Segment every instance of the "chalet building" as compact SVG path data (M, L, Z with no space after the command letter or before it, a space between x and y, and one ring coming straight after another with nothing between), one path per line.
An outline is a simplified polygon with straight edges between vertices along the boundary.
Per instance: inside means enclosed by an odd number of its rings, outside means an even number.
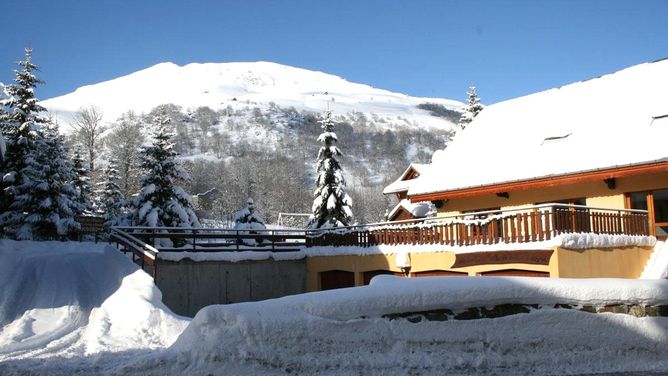
M420 176L411 185L407 193L411 202L435 201L440 216L484 210L510 210L548 202L581 205L611 209L648 209L651 235L662 237L668 236L668 59L657 62L635 66L613 74L489 106L444 150L435 153L432 164L424 167Z
M616 73L488 106L444 149L435 153L430 164L412 164L383 193L396 195L400 202L390 215L391 222L328 229L239 231L232 229L172 229L168 232L149 232L141 228L115 228L112 237L122 250L133 252L135 259L149 266L170 307L180 314L192 314L205 305L271 298L290 294L369 284L374 275L387 274L414 277L441 276L525 276L563 278L662 278L668 274L668 145L668 60L634 66ZM169 238L175 247L158 247L160 237Z
M398 201L397 205L388 213L387 221L398 221L425 218L432 210L433 205L429 202L412 202L406 197L411 183L415 181L420 176L420 172L427 165L413 163L408 167L396 181L389 185L384 189L383 194L388 195L395 195Z
M436 275L486 276L505 275L583 278L588 277L639 278L668 234L668 59L632 67L612 74L488 106L465 130L459 132L447 148L436 152L430 164L409 166L401 176L384 190L384 194L396 194L400 201L389 220L403 220L396 224L356 230L340 235L339 243L361 246L363 251L340 247L341 254L318 257L312 254L307 258L308 288L314 290L365 284L376 274L404 274L417 277ZM437 209L437 217L415 221L409 206L432 202ZM326 242L334 242L331 234Z

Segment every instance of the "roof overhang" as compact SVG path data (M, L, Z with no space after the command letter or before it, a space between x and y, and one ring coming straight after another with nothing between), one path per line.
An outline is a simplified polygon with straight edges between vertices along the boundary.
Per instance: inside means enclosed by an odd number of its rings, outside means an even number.
M407 192L410 188L410 184L413 183L412 179L407 179L415 173L420 174L421 170L424 168L424 164L411 163L404 171L397 180L385 187L383 191L384 195L403 192Z
M556 175L538 178L523 180L480 186L457 189L446 191L412 195L410 197L411 202L444 200L470 197L507 192L518 191L565 185L598 181L615 178L619 178L637 175L665 172L668 172L668 159L654 162L617 167L600 169L560 175Z

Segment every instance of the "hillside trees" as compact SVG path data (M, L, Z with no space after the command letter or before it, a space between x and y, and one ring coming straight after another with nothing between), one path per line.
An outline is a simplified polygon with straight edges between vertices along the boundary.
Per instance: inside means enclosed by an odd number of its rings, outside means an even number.
M156 227L164 226L169 227L200 227L198 219L193 209L191 198L177 183L181 181L185 181L190 179L189 175L177 160L177 154L173 149L175 145L171 142L172 134L169 130L169 118L163 114L156 114L153 120L155 132L153 136L154 142L149 146L144 146L140 153L141 167L147 172L140 180L142 189L132 202L133 218L134 225Z
M316 169L316 189L313 195L312 216L308 223L308 228L338 227L351 225L353 220L352 201L345 191L345 182L342 169L336 157L342 155L336 144L338 139L334 129L335 124L331 116L331 112L328 111L320 122L323 132L318 138L318 142L324 143L318 153L318 161Z
M151 111L152 114L166 113L171 121L167 127L174 131L182 130L182 138L175 137L172 142L181 144L174 149L184 151L183 164L193 180L184 184L184 189L194 194L214 191L197 198L198 214L223 219L238 209L249 196L254 198L257 212L270 223L275 223L279 212L307 213L311 211L312 184L315 179L311 156L317 154L320 146L312 141L320 135L319 117L314 113L276 106L258 108L239 104L216 111L204 106L185 113L177 106L169 105L159 106ZM378 124L361 112L338 117L335 134L346 141L346 158L339 161L346 174L347 191L354 202L360 201L355 213L359 221L377 221L387 208L385 197L380 193L385 184L394 180L409 162L428 162L434 150L442 148L448 130L415 128L392 128ZM150 115L129 113L123 115L112 126L103 143L105 160L118 159L119 185L125 197L130 197L139 191L140 168L137 162L137 150L145 140L150 139ZM174 121L181 122L179 127L174 126ZM365 119L362 127L359 119Z

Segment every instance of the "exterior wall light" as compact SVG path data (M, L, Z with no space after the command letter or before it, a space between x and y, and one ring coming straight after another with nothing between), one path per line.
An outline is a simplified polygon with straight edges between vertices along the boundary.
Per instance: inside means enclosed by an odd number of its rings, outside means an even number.
M401 270L405 277L408 277L411 269L411 265L410 254L407 252L402 252L404 253L400 253L396 254L395 259L396 266Z

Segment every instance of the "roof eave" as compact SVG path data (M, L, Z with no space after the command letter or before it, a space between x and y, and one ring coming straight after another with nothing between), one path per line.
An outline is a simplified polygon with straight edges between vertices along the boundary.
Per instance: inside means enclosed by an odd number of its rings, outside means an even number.
M593 170L582 171L559 175L553 175L530 179L519 180L480 186L462 188L437 192L413 194L409 193L409 197L412 202L441 200L470 197L503 192L508 192L526 190L545 187L603 180L613 178L618 178L648 173L668 172L668 157L663 159L651 162L639 164L633 164Z

